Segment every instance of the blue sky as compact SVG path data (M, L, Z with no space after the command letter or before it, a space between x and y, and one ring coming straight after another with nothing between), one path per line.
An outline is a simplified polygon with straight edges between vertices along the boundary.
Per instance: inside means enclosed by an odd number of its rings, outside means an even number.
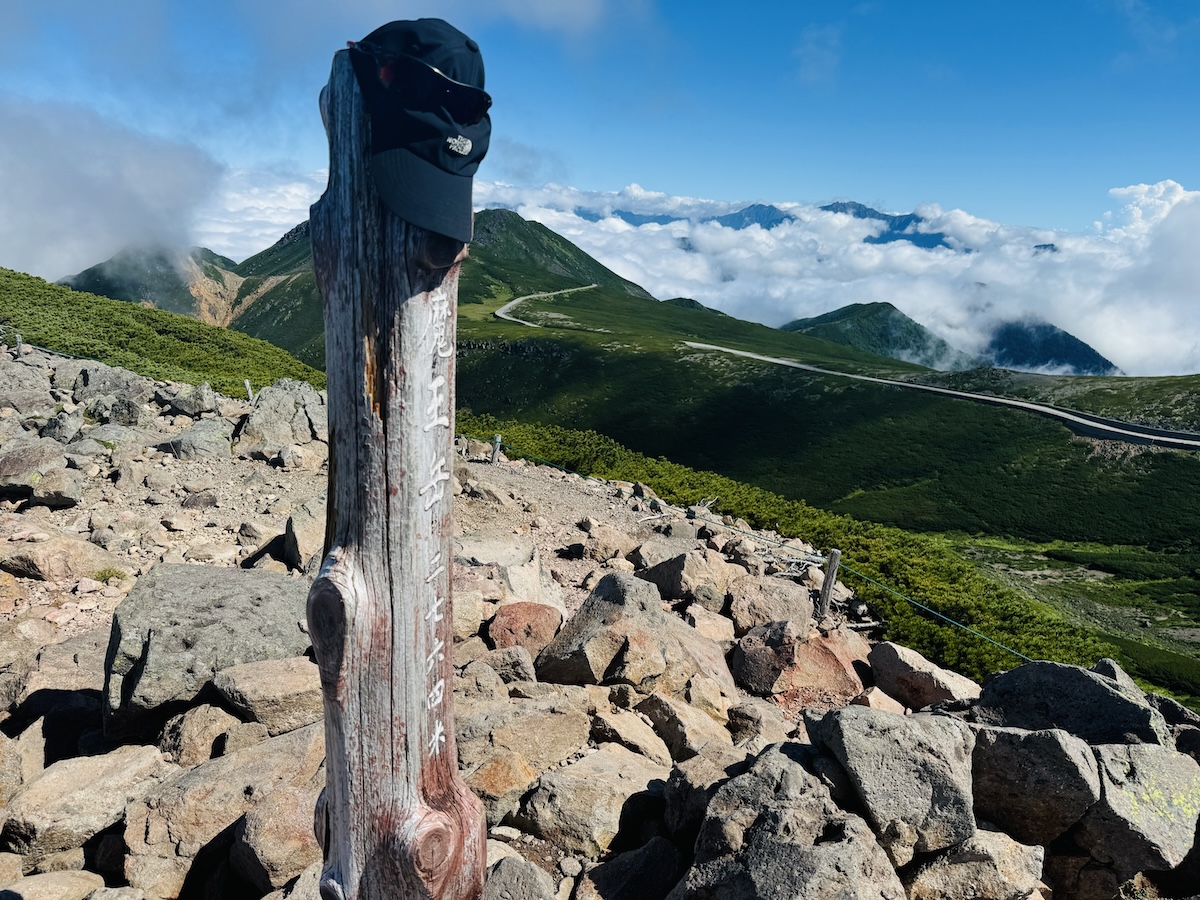
M326 147L315 102L334 51L390 19L441 14L479 41L494 102L492 148L479 173L481 195L538 211L564 205L546 197L545 184L573 189L604 205L636 183L650 193L650 206L694 198L737 207L750 200L810 206L851 198L894 213L932 207L1007 227L1114 241L1139 229L1140 240L1200 189L1200 7L1192 0L1012 0L1002 3L799 0L732 4L690 0L455 0L410 2L295 0L117 0L113 3L0 1L0 264L56 278L97 262L129 242L158 238L207 245L238 259L265 247L299 220L323 187ZM755 310L749 280L731 309L759 320L822 311L818 294ZM579 239L586 249L672 293L672 282L627 261L598 233ZM1137 257L1131 243L1113 264L1114 274Z

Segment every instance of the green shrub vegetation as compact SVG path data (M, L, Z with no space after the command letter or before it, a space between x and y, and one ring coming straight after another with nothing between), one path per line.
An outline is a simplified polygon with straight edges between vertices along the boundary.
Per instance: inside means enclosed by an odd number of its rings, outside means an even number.
M303 364L278 347L237 332L210 326L182 315L72 290L35 277L0 267L0 324L17 330L25 342L59 352L122 367L151 378L196 383L208 381L214 389L231 396L243 395L245 378L257 389L284 377L307 381L324 388L324 373Z

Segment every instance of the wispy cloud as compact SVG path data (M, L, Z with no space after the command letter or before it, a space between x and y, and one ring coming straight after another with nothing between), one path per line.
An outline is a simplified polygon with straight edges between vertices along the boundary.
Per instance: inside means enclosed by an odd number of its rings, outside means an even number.
M49 103L34 104L0 96L0 223L0 265L55 279L104 260L127 245L151 242L187 245L198 208L212 196L222 170L219 164L192 146L150 137L114 124L81 107Z
M842 32L841 27L834 25L809 25L804 30L794 54L799 59L798 74L802 82L809 85L827 84L835 81L841 60Z

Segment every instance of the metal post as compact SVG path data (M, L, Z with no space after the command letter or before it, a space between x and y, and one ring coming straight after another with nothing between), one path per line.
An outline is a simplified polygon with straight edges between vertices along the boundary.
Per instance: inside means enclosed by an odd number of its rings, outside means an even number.
M347 51L335 55L331 77L320 98L331 150L329 187L312 209L311 227L316 280L324 299L330 446L327 531L324 562L308 596L308 619L324 694L327 783L317 810L316 830L325 855L319 888L323 900L402 898L473 900L482 894L486 858L483 808L458 775L452 703L451 508L455 318L459 259L465 246L403 222L382 206L370 177L368 125Z

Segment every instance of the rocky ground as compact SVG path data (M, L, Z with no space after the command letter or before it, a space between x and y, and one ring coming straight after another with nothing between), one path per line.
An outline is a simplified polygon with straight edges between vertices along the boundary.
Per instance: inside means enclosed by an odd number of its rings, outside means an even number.
M590 481L552 469L490 458L490 446L462 443L455 471L454 662L459 768L488 815L488 898L513 900L740 898L1077 898L1188 896L1200 885L1200 716L1138 689L1111 660L1089 669L1034 662L979 686L857 626L869 615L839 583L830 615L815 622L812 608L825 577L810 547L698 509L671 510L644 485ZM324 779L322 703L304 615L305 594L324 542L325 398L306 385L282 383L245 402L27 349L0 349L0 864L0 897L68 899L213 897L315 900L321 865L311 815Z

